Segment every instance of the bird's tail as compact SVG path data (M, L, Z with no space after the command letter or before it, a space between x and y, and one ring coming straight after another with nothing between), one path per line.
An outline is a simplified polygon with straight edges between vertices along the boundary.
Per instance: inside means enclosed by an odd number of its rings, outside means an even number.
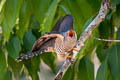
M37 51L33 52L31 51L29 52L28 52L25 54L21 56L16 59L17 62L28 59L32 58L34 56L38 56L36 55L43 53L41 51Z

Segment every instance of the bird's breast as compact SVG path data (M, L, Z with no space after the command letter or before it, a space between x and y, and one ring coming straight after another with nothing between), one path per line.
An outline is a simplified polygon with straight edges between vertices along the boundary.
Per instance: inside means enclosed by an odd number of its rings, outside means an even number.
M64 46L63 39L58 39L60 38L56 39L54 48L56 53L59 55L65 54L64 53Z

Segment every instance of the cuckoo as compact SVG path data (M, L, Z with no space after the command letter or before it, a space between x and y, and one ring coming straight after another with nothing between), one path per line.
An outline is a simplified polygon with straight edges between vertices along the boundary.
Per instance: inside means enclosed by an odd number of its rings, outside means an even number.
M19 57L15 60L20 61L26 59L33 58L31 57L36 56L45 52L55 52L58 56L62 56L67 57L69 56L70 51L75 50L77 50L73 48L75 45L77 40L77 36L73 26L73 16L69 15L67 15L65 16L58 21L53 28L51 32L46 33L39 38L34 44L32 50L28 52L22 56Z

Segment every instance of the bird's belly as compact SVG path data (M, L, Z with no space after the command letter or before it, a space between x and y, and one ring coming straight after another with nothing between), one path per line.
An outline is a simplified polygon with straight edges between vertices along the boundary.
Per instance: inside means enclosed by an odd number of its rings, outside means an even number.
M65 45L65 52L68 52L72 50L74 46L72 45Z

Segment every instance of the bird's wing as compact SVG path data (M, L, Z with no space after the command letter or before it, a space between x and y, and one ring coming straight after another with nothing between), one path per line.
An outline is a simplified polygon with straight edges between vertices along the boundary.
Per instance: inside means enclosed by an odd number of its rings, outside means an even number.
M48 33L42 36L35 42L33 46L32 51L30 51L23 55L17 58L16 61L23 61L21 60L32 58L33 56L37 56L37 55L42 53L45 52L55 52L53 48L56 41L56 38L60 38L63 39L64 38L61 34L55 33Z
M53 31L58 31L59 33L60 25L62 22L64 18L61 18L61 20L60 18L54 26L52 30Z
M55 42L56 38L64 38L62 35L57 33L58 34L54 33L49 33L45 34L38 39L34 44L32 49L32 53L33 52L40 50L46 50L43 52L54 52L54 49L53 49Z
M54 27L53 27L52 31L65 32L71 29L73 29L73 16L72 16L68 14L68 15L65 16L58 20Z

